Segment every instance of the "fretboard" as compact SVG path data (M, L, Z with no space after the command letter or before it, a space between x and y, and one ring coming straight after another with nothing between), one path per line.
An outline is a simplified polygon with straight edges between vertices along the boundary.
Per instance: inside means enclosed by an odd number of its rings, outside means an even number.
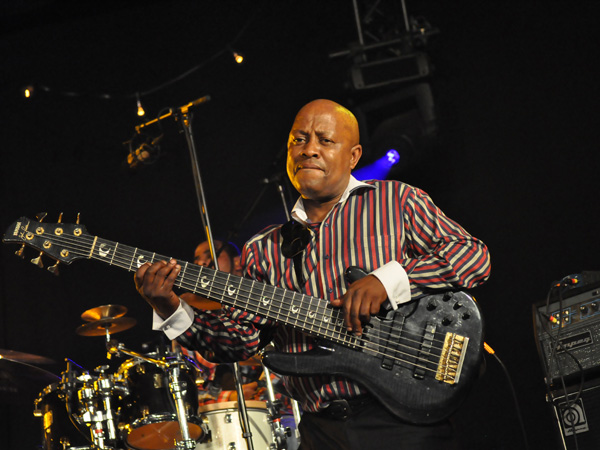
M343 324L341 309L332 308L326 300L270 285L186 262L179 262L182 268L174 284L180 288L217 302L261 316L299 329L311 335L321 337L351 347L360 346L360 339L347 333ZM172 258L96 237L90 244L88 257L134 272L142 265L147 262L167 261Z

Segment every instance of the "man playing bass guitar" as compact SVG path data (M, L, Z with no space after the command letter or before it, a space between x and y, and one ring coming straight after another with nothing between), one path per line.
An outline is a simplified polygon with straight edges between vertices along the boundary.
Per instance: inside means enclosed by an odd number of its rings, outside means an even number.
M270 309L278 294L261 295L253 312L232 307L217 311L198 312L180 300L172 287L182 267L174 260L143 264L136 272L136 286L155 311L154 327L188 348L214 354L219 363L250 358L271 341L281 356L278 369L285 373L284 384L291 397L299 401L304 412L300 423L301 449L435 449L456 448L452 428L445 415L436 416L430 391L462 389L456 366L464 375L471 370L462 361L450 367L450 382L437 363L429 379L427 366L417 363L407 371L405 367L438 347L438 335L445 325L469 322L473 309L455 318L445 316L440 324L425 319L415 347L410 347L403 359L402 342L413 328L412 317L452 302L448 296L423 304L423 297L432 292L466 290L487 281L490 271L489 253L485 245L444 214L424 191L397 181L359 181L350 175L362 155L357 121L350 111L331 100L314 100L303 107L296 116L288 140L287 173L300 196L292 211L293 222L266 228L247 242L241 255L245 278L298 293L282 300L289 306L281 320L274 320ZM327 313L339 311L340 326L313 333L322 323L316 323L319 312L312 309L313 297L327 301ZM368 274L350 283L344 273L349 266L358 266ZM374 324L379 313L387 311L394 328ZM390 344L390 358L378 347L384 333ZM304 312L295 299L303 294L311 297ZM446 333L445 348L449 340L463 339L459 334ZM398 400L393 394L404 386L410 387ZM313 334L343 343L339 348ZM395 386L389 396L380 394L385 387ZM455 302L452 309L460 311L464 303ZM277 292L263 287L258 292ZM323 313L321 322L330 321ZM352 349L364 345L362 352ZM426 406L418 408L421 398Z

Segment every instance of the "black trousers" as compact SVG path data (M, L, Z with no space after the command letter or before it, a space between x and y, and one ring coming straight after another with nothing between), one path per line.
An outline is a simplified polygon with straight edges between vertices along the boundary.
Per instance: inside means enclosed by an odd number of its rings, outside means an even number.
M407 423L396 418L377 402L373 402L367 406L343 419L329 417L320 413L303 413L299 426L301 444L298 450L419 450L457 450L458 446L456 442L451 424L447 421L433 425L415 425Z

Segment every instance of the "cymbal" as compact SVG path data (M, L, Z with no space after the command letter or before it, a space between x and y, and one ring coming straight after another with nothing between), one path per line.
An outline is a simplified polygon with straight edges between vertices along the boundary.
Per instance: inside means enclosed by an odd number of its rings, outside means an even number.
M110 317L83 324L76 329L76 333L83 336L105 336L107 333L111 335L128 329L132 327L137 323L136 319L127 317L121 317L115 318Z
M0 359L0 403L30 403L41 391L46 386L50 384L59 382L61 378L58 376L38 367L4 358Z
M19 352L12 350L0 349L0 360L5 358L10 360L33 364L52 364L56 362L49 358L32 354L25 353Z
M217 302L209 300L201 296L189 293L183 293L180 297L187 303L191 306L197 309L208 310L217 310L222 308L221 304Z
M127 311L127 307L120 305L103 305L88 310L82 313L81 318L86 321L90 322L95 321L106 318L116 318L121 317L125 315Z

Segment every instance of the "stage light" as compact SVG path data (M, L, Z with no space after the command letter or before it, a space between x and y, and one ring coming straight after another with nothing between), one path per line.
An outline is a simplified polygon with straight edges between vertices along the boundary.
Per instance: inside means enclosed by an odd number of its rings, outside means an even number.
M137 98L137 115L140 116L144 116L145 114L145 112L143 108L141 103L139 94L136 94Z
M23 94L25 98L31 98L33 94L34 90L33 86L28 86L23 89Z
M380 179L386 179L391 169L400 162L401 156L398 151L394 149L390 149L382 156L370 164L354 171L353 176L359 180Z
M233 53L234 59L236 62L236 63L240 64L242 63L244 59L243 55L239 53L234 51Z
M386 154L387 163L391 166L399 162L400 158L398 151L394 149L390 149Z

